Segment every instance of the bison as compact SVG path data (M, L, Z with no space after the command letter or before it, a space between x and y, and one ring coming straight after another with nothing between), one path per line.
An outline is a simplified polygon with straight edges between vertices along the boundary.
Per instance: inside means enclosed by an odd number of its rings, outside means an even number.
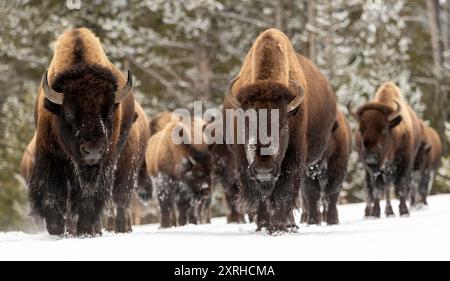
M395 184L395 194L400 199L399 211L401 216L408 215L409 213L406 201L411 183L411 176L414 166L414 161L421 143L421 134L420 123L418 118L403 96L399 88L392 82L386 82L378 89L373 100L359 107L356 111L352 111L349 103L349 111L359 124L359 129L355 136L355 141L359 157L363 164L366 172L366 183L368 191L367 201L365 212L365 217L380 217L380 200L386 194L386 203L385 212L386 216L394 215L390 201L390 183Z
M182 226L189 222L195 224L209 221L208 212L212 194L212 181L211 177L212 165L209 145L203 141L199 144L194 143L191 130L203 130L205 124L202 120L194 119L191 125L178 121L169 121L170 113L162 113L151 121L152 135L148 143L145 159L147 167L161 210L161 227ZM182 130L183 138L187 138L190 142L174 143L172 137L173 130L178 131Z
M443 153L441 140L438 134L434 129L427 125L421 120L422 141L414 163L414 183L411 192L411 199L410 204L413 206L420 204L427 205L427 196L431 190L435 174L440 165L440 159Z
M135 104L132 88L132 77L130 71L127 78L107 58L98 38L88 29L80 28L65 32L57 40L52 60L48 69L43 75L35 105L36 131L36 157L29 184L29 198L33 212L44 218L48 232L53 235L65 234L67 224L75 222L74 226L68 226L67 230L77 235L101 235L101 227L100 218L106 202L112 194L116 209L114 227L117 232L131 231L129 215L129 208L131 192L136 183L136 175L144 150L149 125L143 125L146 121Z
M228 211L227 216L227 223L246 223L245 212L239 202L239 179L236 170L236 164L233 153L229 149L228 145L224 144L216 144L212 147L211 152L214 164L214 182L220 182L224 191L226 203Z
M309 182L315 181L315 201L309 201L305 198L303 198L302 214L301 218L302 222L309 224L319 224L323 219L328 225L339 224L338 210L336 205L339 198L339 194L346 176L349 158L351 152L352 140L351 129L343 113L337 109L337 119L332 132L332 137L329 139L327 148L321 159L314 168L313 166L307 171ZM319 209L319 199L322 198L323 208L321 217L318 210L315 216L310 216L307 211L312 208ZM307 195L302 193L302 197ZM313 204L313 206L308 206L308 204Z
M278 143L273 142L272 132L270 145L263 143L259 139L250 141L248 122L242 122L246 135L244 144L238 144L236 138L230 146L236 157L236 163L240 181L240 198L248 210L256 210L257 231L265 227L270 233L288 231L294 224L292 212L297 207L300 187L304 190L304 197L308 207L308 215L314 217L318 215L314 203L316 199L316 188L306 176L307 167L319 161L327 147L336 119L336 98L328 82L313 63L301 55L296 54L291 43L285 34L276 29L268 29L258 36L246 57L238 75L228 86L224 102L224 111L237 109L254 110L260 114L261 109L278 109L278 119L266 118L268 128L273 120L278 126ZM227 138L239 125L236 118L234 124L227 126ZM271 156L261 152L262 148L274 151Z

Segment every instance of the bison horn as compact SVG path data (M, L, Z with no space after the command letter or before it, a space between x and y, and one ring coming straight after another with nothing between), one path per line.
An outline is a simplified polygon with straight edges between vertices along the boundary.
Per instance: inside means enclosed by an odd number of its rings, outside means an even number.
M117 90L115 93L115 102L116 104L121 102L127 98L131 92L132 86L132 75L130 70L128 70L128 74L127 81L125 85L121 90Z
M57 104L62 105L63 101L63 94L55 91L49 86L47 77L48 75L48 71L46 71L43 76L42 79L42 84L45 97L53 103Z
M288 104L287 108L287 112L290 112L294 110L301 104L304 99L305 94L304 91L303 87L296 81L295 80L291 80L292 83L294 84L298 91L298 95Z
M358 115L354 110L353 112L352 105L352 101L350 100L347 104L347 109L348 113L356 119L358 119Z
M237 80L240 77L238 76L234 78L233 78L228 85L226 89L226 96L228 96L230 97L230 101L233 107L235 108L239 108L241 107L241 103L237 100L235 96L232 95L231 90L234 84Z
M393 120L400 115L401 111L401 106L398 101L395 100L394 102L395 102L397 106L395 110L391 113L389 114L388 119L389 122Z

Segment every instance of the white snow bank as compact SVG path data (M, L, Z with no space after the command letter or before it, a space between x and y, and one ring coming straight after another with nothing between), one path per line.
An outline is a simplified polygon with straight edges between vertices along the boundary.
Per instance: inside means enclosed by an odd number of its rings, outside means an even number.
M120 259L131 260L301 260L319 259L344 260L355 259L359 260L402 259L450 259L450 195L429 196L429 207L424 210L413 212L409 218L382 218L378 220L363 220L364 204L339 205L339 212L341 224L336 226L301 226L298 233L291 233L280 236L272 236L262 233L255 233L255 224L237 225L227 225L225 217L214 219L211 225L188 226L164 230L158 229L158 225L135 226L132 234L120 234L104 233L103 237L86 239L52 237L45 233L37 234L27 234L20 232L0 233L0 260L61 260L101 259L112 260ZM394 210L398 216L397 208L398 202L394 201Z

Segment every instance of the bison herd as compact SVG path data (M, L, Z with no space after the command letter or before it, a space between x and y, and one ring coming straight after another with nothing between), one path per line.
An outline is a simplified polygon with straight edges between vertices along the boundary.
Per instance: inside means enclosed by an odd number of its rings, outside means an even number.
M67 31L58 39L50 65L43 75L35 104L35 133L22 158L22 173L27 182L32 215L45 221L47 231L53 235L95 236L102 234L102 227L110 231L127 232L132 231L131 204L133 193L138 189L146 191L159 201L162 228L210 222L212 196L217 182L223 187L228 209L228 223L246 223L245 215L256 222L257 230L264 229L270 233L292 231L298 228L292 212L301 206L301 222L309 224L337 224L339 220L337 206L352 147L352 132L344 114L339 108L332 86L312 62L296 52L287 36L276 29L265 30L255 41L244 60L239 73L226 88L222 111L225 115L228 110L276 110L277 114L261 120L269 125L276 121L270 144L247 136L244 142L239 142L234 134L240 126L247 133L251 128L249 123L237 124L237 118L224 125L226 130L214 136L222 141L210 143L204 131L212 123L196 117L186 124L175 113L163 112L149 120L133 95L131 71L125 75L109 61L98 38L89 30L83 28ZM372 100L354 109L348 104L348 113L358 124L358 130L354 135L356 149L365 169L367 192L366 217L380 217L380 199L386 198L385 216L394 215L390 200L390 185L394 185L396 195L400 202L399 215L409 215L407 200L410 205L425 204L442 154L441 142L437 133L416 115L397 86L390 81L380 86ZM173 132L182 132L183 143L174 142ZM199 142L195 140L197 131L201 133Z

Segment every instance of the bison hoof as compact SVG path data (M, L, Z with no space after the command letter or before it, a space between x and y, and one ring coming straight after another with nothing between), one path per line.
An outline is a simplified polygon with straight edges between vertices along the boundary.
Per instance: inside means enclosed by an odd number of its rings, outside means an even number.
M321 221L319 217L317 216L309 216L307 220L307 224L310 225L320 225L321 223Z
M337 216L333 217L326 218L328 219L326 221L327 225L335 225L339 224L339 220Z
M386 206L385 213L386 217L394 217L395 215L391 206Z
M405 205L404 207L400 207L399 212L401 217L407 217L409 216L409 212L407 207Z
M105 226L106 231L110 232L114 232L115 228L115 218L111 216L110 215L107 219L106 224L106 228Z
M47 225L47 230L50 235L63 235L65 231L64 229L64 225L50 224L52 225Z
M117 223L116 221L115 233L127 233L132 232L131 226L130 228L127 224L117 224Z
M46 217L46 226L47 230L50 235L63 235L65 231L65 223L64 219L61 215L57 214L55 215Z

